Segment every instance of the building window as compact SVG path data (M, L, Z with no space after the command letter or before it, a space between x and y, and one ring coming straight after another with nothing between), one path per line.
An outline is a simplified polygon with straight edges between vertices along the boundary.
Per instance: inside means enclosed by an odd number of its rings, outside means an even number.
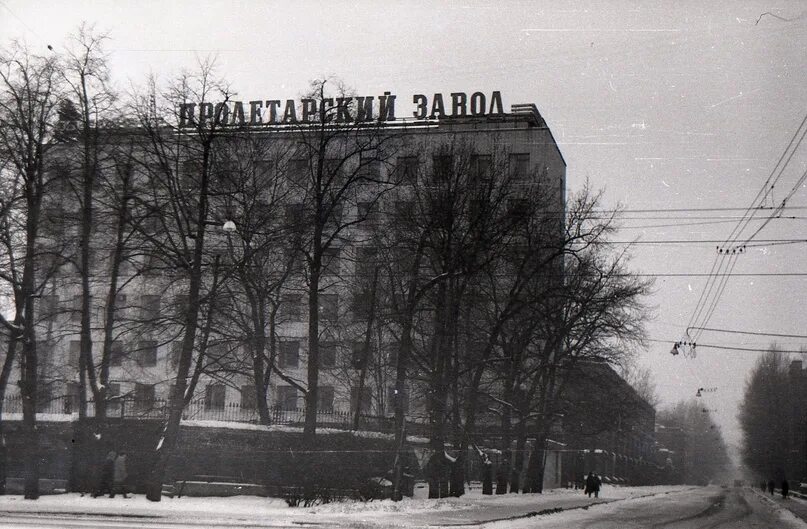
M160 312L160 296L156 295L142 295L140 302L140 317L142 321L152 321L158 319Z
M262 189L265 185L266 180L272 177L274 168L274 162L271 160L267 160L257 160L255 164L255 171L256 187Z
M127 306L128 298L126 294L122 293L115 294L115 310L118 316L120 317L124 316Z
M418 171L419 165L417 156L405 156L403 157L398 157L396 170L399 176L400 181L404 183L414 183L418 177Z
M332 412L334 408L334 388L331 386L319 386L318 391L318 411Z
M210 410L214 409L219 410L224 409L226 390L224 384L210 384L206 386L205 397L205 409Z
M356 321L366 321L369 317L373 302L372 292L368 288L363 288L352 293L350 309Z
M309 165L307 159L291 159L288 164L288 170L291 181L296 182L304 181L309 175Z
M453 158L449 155L437 155L433 157L432 170L433 184L448 182L450 180L453 173Z
M81 344L80 340L71 340L69 346L68 365L72 367L78 367L79 363L79 359L81 350Z
M178 340L171 343L170 350L170 362L172 369L176 369L178 366L180 361L182 350L182 340Z
M320 367L328 369L336 367L337 349L337 343L328 341L326 342L321 342L319 351Z
M78 412L80 395L81 390L79 384L75 382L69 382L67 385L65 398L63 403L64 405L64 413L67 414Z
M413 201L394 201L392 214L394 223L410 223L414 219L415 207Z
M299 367L299 341L293 340L295 341L284 341L280 342L279 366L282 368L295 368Z
M187 310L189 303L189 296L185 294L174 295L173 307L174 315L179 318L183 318Z
M155 386L152 384L144 384L136 383L134 391L135 409L142 411L150 410L154 408L155 400Z
M298 409L298 393L297 389L291 386L279 386L277 389L277 400L276 405L280 410L287 411L293 411Z
M160 274L164 267L163 261L155 254L148 254L143 257L143 268L142 272L144 276L151 277L157 276Z
M257 405L256 387L253 385L243 385L240 390L241 396L241 402L240 406L242 410L252 410L256 409Z
M143 367L147 367L156 366L157 362L157 342L152 340L146 340L138 342L136 354L137 363Z
M360 409L360 413L365 414L369 414L371 410L372 398L372 393L370 388L366 386L362 388L362 395ZM351 390L351 395L350 399L351 403L351 410L356 410L358 394L358 388L354 386Z
M72 306L70 316L70 320L73 322L80 322L82 317L82 296L79 295L73 298L72 302Z
M39 317L43 319L55 319L58 311L59 297L55 295L48 295L40 297L39 301Z
M528 154L509 154L509 169L511 178L516 182L525 182L527 179L529 171L530 155Z
M109 357L109 365L113 367L117 367L122 365L123 355L124 355L123 348L123 342L116 340L111 343L111 347Z
M364 365L366 361L367 357L365 350L365 345L363 341L354 341L351 346L351 364L354 369L361 369Z
M320 318L326 322L334 322L338 320L338 294L320 294L319 298L320 310Z
M45 378L50 372L52 357L53 347L52 343L47 340L36 340L36 347L38 359L38 365L40 372L40 379Z
M374 275L376 267L378 266L378 249L373 246L361 246L356 249L356 280L362 283L370 283Z
M519 198L520 199L510 199L507 204L508 210L507 212L511 219L515 221L523 221L529 218L531 211L531 205L528 200Z
M285 320L291 322L298 322L302 321L302 296L298 294L287 294L282 297L281 304L282 313L285 317Z
M357 175L361 178L373 181L377 181L380 177L381 171L381 161L375 159L371 160L365 160L362 162Z
M323 249L322 254L322 275L329 276L338 276L340 273L340 249L331 247Z
M294 204L289 204L285 206L285 219L288 226L295 228L302 225L305 217L305 212L304 205L296 203Z
M473 183L477 185L490 180L491 176L492 157L489 155L473 155L470 160L470 175Z
M372 225L378 223L380 218L379 211L379 204L377 201L371 202L362 201L357 203L357 220L366 222Z

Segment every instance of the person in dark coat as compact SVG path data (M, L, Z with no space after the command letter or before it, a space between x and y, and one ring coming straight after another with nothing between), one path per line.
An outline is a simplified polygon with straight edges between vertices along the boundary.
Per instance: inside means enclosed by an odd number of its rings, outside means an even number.
M110 450L107 454L101 468L100 477L97 488L92 497L96 497L107 494L112 494L113 492L114 466L116 457L116 453L114 450Z
M789 483L787 479L784 479L781 484L781 493L783 498L786 499L788 498L789 490Z
M601 478L597 475L595 475L595 483L594 492L595 498L598 498L602 482Z
M768 481L768 492L772 495L774 495L775 489L775 483L772 479Z
M599 490L597 483L598 478L594 474L593 472L590 472L588 476L586 477L585 482L585 486L584 493L589 497L595 493Z
M114 498L116 492L121 492L124 498L128 498L126 486L126 480L128 476L126 465L126 452L121 452L114 461L113 486L112 490L110 494L110 498Z

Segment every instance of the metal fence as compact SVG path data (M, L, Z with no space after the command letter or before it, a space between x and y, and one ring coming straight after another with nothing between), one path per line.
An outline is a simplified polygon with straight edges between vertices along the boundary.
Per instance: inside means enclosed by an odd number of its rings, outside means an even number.
M243 407L237 402L215 405L201 397L190 402L183 411L183 420L230 422L260 424L258 409L251 407ZM140 400L128 397L109 399L106 413L108 418L131 419L165 419L168 415L170 403L165 399ZM78 417L79 403L77 397L70 395L40 400L37 404L37 411L40 420L54 419L61 420L71 420ZM317 414L317 427L349 430L354 428L354 414L348 411L334 410L319 410ZM272 407L269 411L270 424L280 425L301 426L305 420L305 409L284 409L280 407ZM390 416L378 416L361 414L358 427L362 430L386 433L394 433L394 419ZM5 398L0 419L7 420L20 420L22 415L22 397L18 395ZM423 435L426 431L426 424L407 420L407 432L411 435ZM95 403L88 400L86 417L95 417Z

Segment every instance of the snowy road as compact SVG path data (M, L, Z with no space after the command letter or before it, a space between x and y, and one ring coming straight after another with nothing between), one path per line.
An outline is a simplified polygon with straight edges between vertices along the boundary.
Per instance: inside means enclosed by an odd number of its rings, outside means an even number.
M782 507L785 502L764 497L749 489L723 489L711 487L683 491L592 506L587 509L576 509L554 514L500 522L483 525L487 529L565 528L572 527L583 529L651 529L657 528L682 529L789 528L807 528L807 524ZM787 501L801 503L792 499Z
M723 489L719 487L667 486L649 487L618 487L606 486L599 499L587 498L581 491L554 489L539 495L512 494L486 497L476 488L463 497L434 500L418 497L398 502L389 501L333 503L306 508L289 508L282 499L241 496L228 498L167 498L155 504L138 495L126 499L92 498L75 494L44 496L36 501L25 500L18 496L0 496L0 528L97 528L120 529L140 528L163 529L210 528L278 528L399 529L442 528L523 529L530 528L647 529L651 528L696 529L772 528L807 529L807 501L796 499L782 500L747 489Z

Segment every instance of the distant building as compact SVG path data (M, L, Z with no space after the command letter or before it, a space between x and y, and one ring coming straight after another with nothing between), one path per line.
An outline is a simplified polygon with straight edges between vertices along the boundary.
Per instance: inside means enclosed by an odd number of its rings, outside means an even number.
M561 410L564 447L564 482L578 481L590 472L600 475L605 483L627 483L638 485L650 483L655 479L655 409L645 400L605 362L581 361L574 364L564 372L563 377L566 386L563 393Z

